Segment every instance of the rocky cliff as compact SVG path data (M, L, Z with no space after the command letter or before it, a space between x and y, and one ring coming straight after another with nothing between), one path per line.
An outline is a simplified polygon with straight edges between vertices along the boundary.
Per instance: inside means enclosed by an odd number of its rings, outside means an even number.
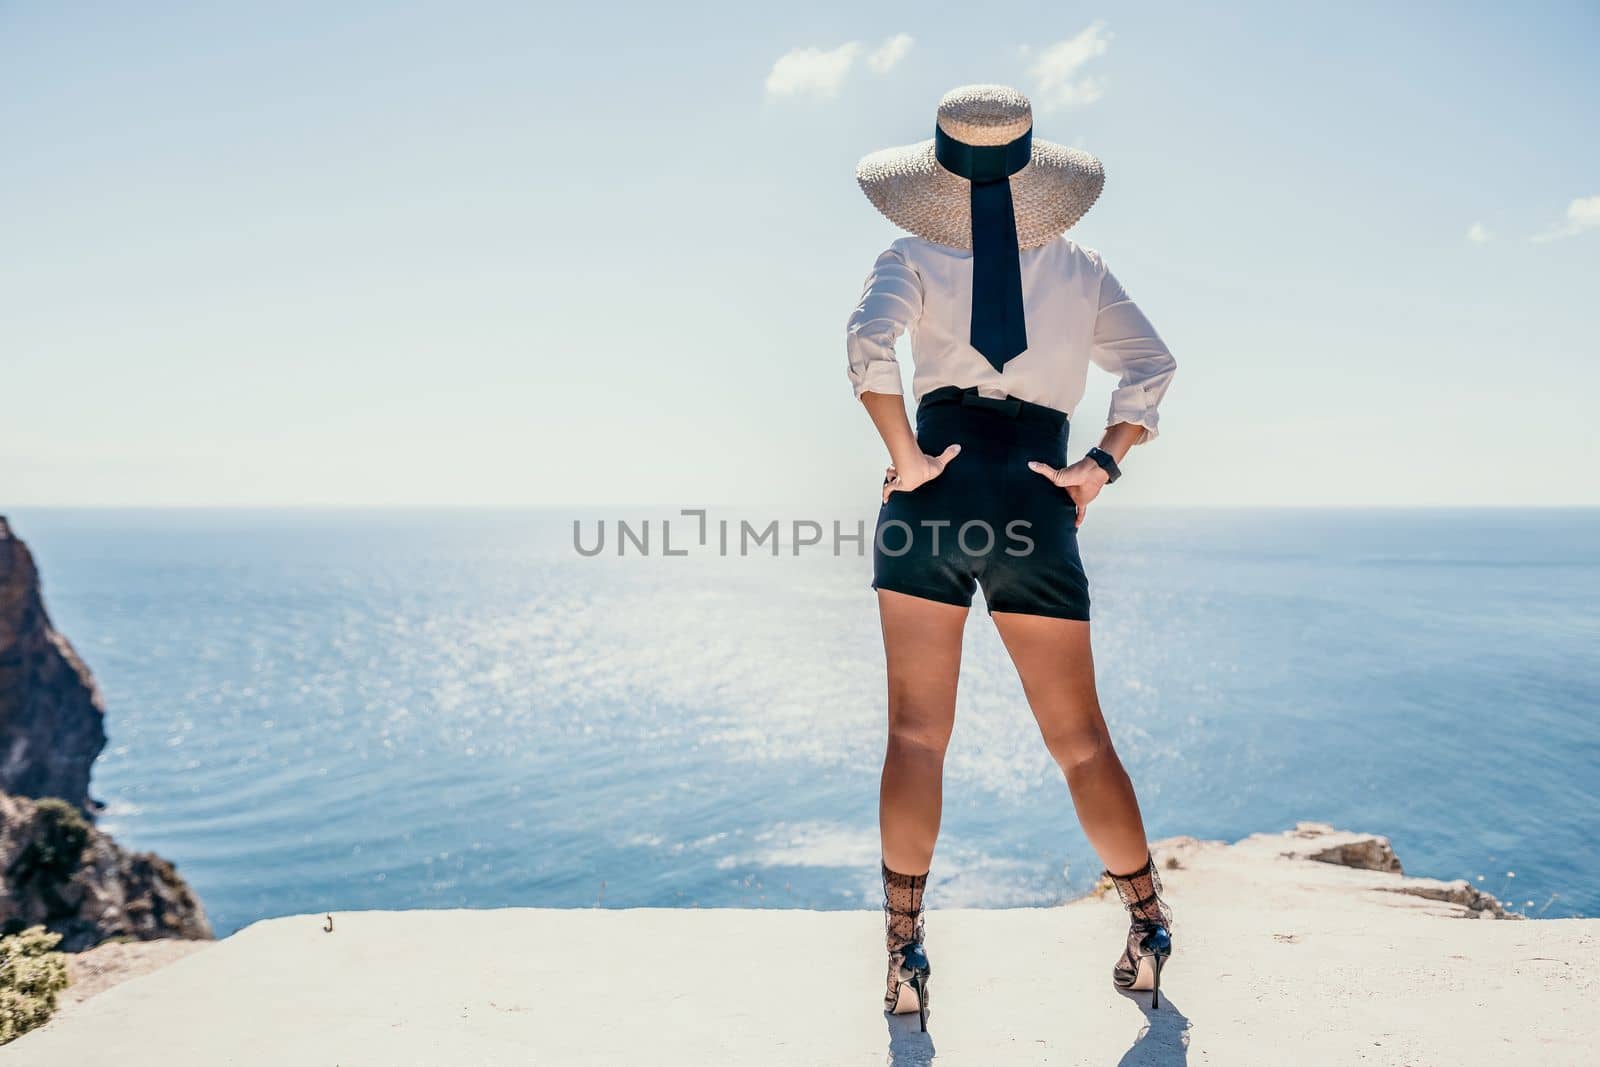
M198 898L169 862L154 854L128 852L90 822L95 805L89 797L90 768L105 742L102 702L88 670L64 637L53 629L43 602L37 570L29 550L0 516L0 933L10 933L38 923L63 936L59 948L76 952L109 939L209 938L213 935Z
M69 804L54 798L37 801L0 794L0 933L12 933L39 923L62 935L60 950L81 951L108 939L209 938L213 936L199 899L169 862L152 853L128 853Z
M27 546L13 534L5 518L0 516L0 792L29 797L59 797L88 812L93 807L88 793L91 766L105 743L102 702L89 671L65 637L53 628L43 602L38 572Z

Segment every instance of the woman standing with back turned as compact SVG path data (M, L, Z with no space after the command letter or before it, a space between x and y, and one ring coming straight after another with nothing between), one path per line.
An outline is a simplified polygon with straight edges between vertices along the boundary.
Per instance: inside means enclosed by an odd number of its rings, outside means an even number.
M1158 996L1161 971L1172 950L1169 922L1133 788L1114 749L1097 700L1090 642L1088 585L1078 553L1077 528L1101 488L1116 480L1131 446L1156 437L1158 406L1175 371L1173 356L1097 255L1062 236L1094 203L1104 183L1100 162L1084 152L1033 139L1031 104L1013 88L976 84L952 90L940 101L934 139L872 154L858 164L857 180L878 211L909 232L878 257L848 327L849 377L890 453L875 541L874 568L888 672L888 742L881 782L880 822L889 961L885 1009L919 1013L925 1030L930 966L923 944L922 897L939 828L943 761L953 724L964 623L978 585L1020 679L1047 746L1065 774L1080 822L1132 916L1126 947L1112 972L1116 986ZM1082 397L1090 361L1120 377L1101 442L1076 463L1066 463L1068 417ZM894 345L908 329L915 364L916 432L907 421Z

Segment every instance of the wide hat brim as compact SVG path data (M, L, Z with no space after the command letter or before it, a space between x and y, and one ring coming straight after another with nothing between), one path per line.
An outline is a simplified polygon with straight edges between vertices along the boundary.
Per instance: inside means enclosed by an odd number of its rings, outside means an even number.
M918 143L881 150L864 157L857 165L856 179L867 197L881 213L906 231L937 244L964 249L972 248L970 182L946 169L936 160L933 138ZM1042 246L1074 225L1098 199L1105 181L1101 162L1087 152L1034 138L1029 162L1010 179L1019 250Z

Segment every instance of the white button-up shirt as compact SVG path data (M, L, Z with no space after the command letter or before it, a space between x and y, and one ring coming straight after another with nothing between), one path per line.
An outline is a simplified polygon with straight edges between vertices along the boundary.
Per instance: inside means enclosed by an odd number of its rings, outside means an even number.
M1019 254L1028 348L997 371L970 343L972 253L909 236L898 239L877 258L847 327L848 374L858 397L864 392L899 394L903 391L895 351L896 338L909 329L914 366L913 392L916 399L941 386L976 387L983 396L1012 396L1072 414L1083 396L1090 361L1119 377L1106 425L1127 422L1145 427L1140 442L1155 438L1158 428L1157 408L1174 374L1175 360L1144 314L1134 304L1094 250L1083 248L1063 236Z

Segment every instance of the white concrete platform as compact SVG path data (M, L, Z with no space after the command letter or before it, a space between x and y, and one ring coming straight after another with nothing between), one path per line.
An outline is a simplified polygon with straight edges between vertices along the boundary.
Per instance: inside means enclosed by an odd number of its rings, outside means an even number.
M1600 1063L1600 1015L1595 1008L1596 920L1498 921L1464 918L1465 908L1400 893L1401 876L1284 857L1292 835L1270 835L1229 846L1180 840L1161 851L1183 865L1163 875L1179 920L1161 1009L1111 988L1108 972L1126 928L1115 900L1089 898L1060 908L931 912L926 925L934 971L929 1034L917 1033L916 1018L883 1016L879 913L711 909L426 911L339 913L329 934L320 915L261 921L206 950L105 991L0 1051L0 1067L255 1067L367 1067L578 1064L909 1065L1093 1064L1336 1065L1586 1064Z

